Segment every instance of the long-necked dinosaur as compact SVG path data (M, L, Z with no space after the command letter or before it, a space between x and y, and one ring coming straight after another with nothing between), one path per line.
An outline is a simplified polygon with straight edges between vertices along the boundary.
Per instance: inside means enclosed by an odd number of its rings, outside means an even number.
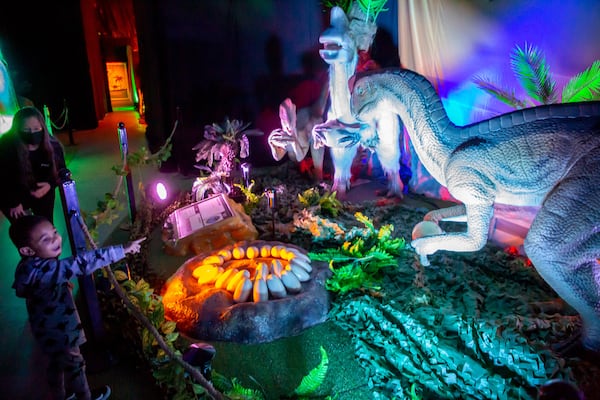
M416 152L429 172L459 201L460 205L431 212L424 218L436 222L451 217L464 217L468 226L465 232L443 234L416 239L411 243L423 261L439 250L468 252L479 250L486 244L494 203L540 207L525 240L524 249L538 272L555 291L580 314L583 323L582 342L585 348L600 351L600 102L592 102L546 105L516 111L466 126L457 126L450 120L436 91L425 77L408 70L376 72L357 77L352 92L351 104L353 113L358 119L367 123L387 113L398 115L406 127Z
M306 109L299 109L297 119L295 106L288 98L280 105L280 116L282 128L274 130L269 136L269 143L274 159L279 160L286 154L295 161L301 161L310 149L314 167L315 177L320 180L323 176L324 146L328 146L334 170L333 188L338 194L338 198L344 198L350 188L352 164L360 145L373 150L377 155L388 180L388 195L402 197L403 185L399 175L401 151L400 144L400 135L378 135L378 130L401 131L397 117L382 118L370 124L358 124L350 110L350 93L348 82L355 72L358 64L360 51L367 51L370 47L377 29L376 24L365 16L358 4L353 2L348 17L338 5L331 9L331 26L322 33L319 40L325 47L318 52L329 67L328 91L330 103L327 112L327 122L316 123L314 108L309 114ZM358 141L345 141L345 131L339 127L338 121L361 132ZM321 104L316 104L316 109L321 109ZM317 103L327 99L323 97Z

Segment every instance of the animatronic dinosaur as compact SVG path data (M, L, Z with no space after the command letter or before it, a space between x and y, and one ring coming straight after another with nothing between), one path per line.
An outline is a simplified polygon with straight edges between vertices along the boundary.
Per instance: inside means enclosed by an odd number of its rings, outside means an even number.
M397 116L390 116L376 121L376 125L370 126L358 123L352 115L350 108L350 94L348 82L355 72L359 58L359 51L367 52L371 45L378 27L361 10L359 5L355 1L349 11L350 21L342 9L336 6L331 9L331 25L318 39L325 47L319 51L321 56L329 65L329 77L328 90L330 102L326 122L318 124L318 110L324 109L326 96L322 96L312 108L299 109L296 117L296 106L288 98L281 103L279 112L282 128L272 131L268 139L273 158L280 161L286 154L294 161L301 161L310 149L314 167L315 178L321 180L323 175L324 146L329 146L334 170L334 181L333 188L338 194L338 198L343 198L350 185L352 163L360 145L376 151L388 180L388 194L401 197L403 186L399 173L400 146L399 141L401 130ZM361 141L354 143L344 142L345 132L339 129L338 120L348 124L355 124L353 128L361 128ZM396 133L379 138L376 129Z
M516 111L462 127L454 125L449 119L437 93L428 80L415 72L404 70L377 72L357 78L352 93L352 111L358 119L369 122L387 113L398 115L404 123L418 156L430 173L462 204L428 213L424 219L436 222L452 217L466 217L467 230L461 233L445 233L416 239L411 244L426 263L428 256L440 250L468 252L479 250L486 244L494 203L530 206L541 206L525 239L524 248L537 271L556 292L580 314L583 323L582 340L585 348L600 351L600 102L590 102L546 105Z
M392 114L385 115L369 124L358 124L350 109L350 93L348 85L349 79L354 75L358 61L358 51L367 51L372 44L377 28L360 9L355 2L349 12L350 22L342 9L338 7L331 8L331 25L318 39L325 47L319 51L321 56L329 65L329 91L331 102L325 123L317 125L313 128L313 146L318 148L324 145L329 146L334 169L334 179L333 188L341 199L350 187L352 162L361 144L375 151L378 156L383 169L388 178L388 195L402 196L403 185L399 175L400 161L400 145L399 140L401 132L398 118ZM344 132L338 130L338 121L360 131L360 141L346 141ZM383 135L378 135L382 131L393 133Z

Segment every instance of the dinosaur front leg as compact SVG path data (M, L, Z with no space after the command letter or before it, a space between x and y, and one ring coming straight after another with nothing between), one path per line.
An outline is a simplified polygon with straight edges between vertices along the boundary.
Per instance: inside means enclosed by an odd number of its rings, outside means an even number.
M356 144L350 147L331 147L330 152L334 169L333 190L337 192L337 197L343 199L350 188L351 170L352 162L356 154L359 145Z
M310 148L311 152L311 157L313 162L314 170L314 179L318 181L323 181L323 171L325 147L316 148L313 144Z
M493 214L493 204L478 204L472 205L466 204L465 207L467 219L467 231L458 233L448 233L420 238L412 241L411 245L421 257L422 260L426 260L426 256L433 254L439 250L444 250L462 252L476 251L482 248L487 242L490 221Z
M379 114L370 126L375 126L377 134L377 142L375 150L388 180L388 191L387 195L390 197L395 196L403 198L403 184L400 178L400 129L399 118L394 114L386 111ZM362 134L365 136L366 132Z

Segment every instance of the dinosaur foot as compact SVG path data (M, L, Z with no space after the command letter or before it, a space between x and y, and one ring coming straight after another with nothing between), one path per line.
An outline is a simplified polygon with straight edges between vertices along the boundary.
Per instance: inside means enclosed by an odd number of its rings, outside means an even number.
M386 189L375 190L375 195L379 197L384 197L392 199L394 198L399 199L403 199L403 195L404 194L393 191Z

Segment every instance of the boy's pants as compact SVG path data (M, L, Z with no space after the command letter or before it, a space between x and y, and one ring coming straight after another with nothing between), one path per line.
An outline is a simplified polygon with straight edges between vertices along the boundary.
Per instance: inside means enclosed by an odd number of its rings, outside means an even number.
M49 362L47 372L48 381L53 399L64 400L67 394L75 393L77 399L82 400L89 400L91 396L90 391L85 373L85 361L78 346L57 353L49 354Z

